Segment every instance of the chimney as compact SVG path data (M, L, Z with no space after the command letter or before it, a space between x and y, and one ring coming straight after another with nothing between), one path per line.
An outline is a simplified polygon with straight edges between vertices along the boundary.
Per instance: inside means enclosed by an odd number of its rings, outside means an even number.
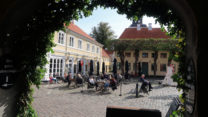
M140 24L137 24L137 30L141 30L141 28Z
M148 30L152 30L152 23L149 23L148 26Z

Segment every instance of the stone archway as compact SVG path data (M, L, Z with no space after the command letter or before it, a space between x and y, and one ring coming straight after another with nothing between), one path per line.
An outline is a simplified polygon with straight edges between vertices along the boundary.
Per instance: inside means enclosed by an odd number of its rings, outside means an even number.
M198 61L197 55L198 56L197 50L198 46L198 24L195 17L196 17L194 13L188 3L184 0L169 0L171 1L166 0L167 4L171 7L175 9L185 23L186 30L187 46L186 50L187 52L186 64L188 64L188 62L191 58L193 60L195 69L196 71L196 79L195 77L196 83L198 80L198 73L197 69L198 63L197 65ZM9 32L13 30L15 25L17 24L21 24L22 23L21 19L30 15L30 13L39 8L41 8L36 6L39 6L43 2L40 0L39 1L35 0L29 2L19 0L12 0L8 2L5 2L1 5L6 5L1 8L5 8L6 9L0 11L5 15L2 15L2 17L0 17L0 24L1 28L0 30L3 32ZM198 113L197 108L195 108L194 114L196 117ZM198 90L198 84L196 84L196 88L195 91ZM196 99L198 95L199 94L196 94ZM197 106L197 102L195 106L196 107ZM27 10L30 9L29 11ZM15 11L17 12L12 12Z

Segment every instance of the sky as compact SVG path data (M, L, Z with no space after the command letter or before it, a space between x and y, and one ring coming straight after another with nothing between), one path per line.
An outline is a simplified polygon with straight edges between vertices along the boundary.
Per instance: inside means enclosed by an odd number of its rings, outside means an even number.
M99 7L98 8L94 10L91 16L87 17L82 17L84 18L77 20L79 21L74 21L77 26L79 26L82 30L88 34L90 34L92 30L92 29L95 25L97 27L100 22L105 22L109 23L109 25L114 32L117 38L119 38L123 31L131 25L132 21L128 19L127 19L126 15L122 15L118 14L116 9L106 8L106 9ZM159 23L155 24L155 18L151 17L144 16L143 19L143 24L147 24L148 27L148 23L152 23L152 27L155 28L156 28L160 27Z

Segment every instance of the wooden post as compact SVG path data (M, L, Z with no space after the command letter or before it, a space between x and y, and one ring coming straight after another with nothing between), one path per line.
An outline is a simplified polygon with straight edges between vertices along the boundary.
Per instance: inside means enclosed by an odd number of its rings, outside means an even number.
M121 79L120 90L120 95L118 96L122 96L122 81Z
M136 98L138 98L138 81L136 84Z

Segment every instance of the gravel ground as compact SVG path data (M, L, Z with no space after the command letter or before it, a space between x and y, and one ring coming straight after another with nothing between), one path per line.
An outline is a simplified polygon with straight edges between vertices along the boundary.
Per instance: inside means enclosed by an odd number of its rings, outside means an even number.
M159 80L149 80L152 82L153 90L148 94L150 95L144 94L139 94L139 98L135 98L136 94L135 93L135 88L136 84L134 81L123 83L122 88L122 96L119 96L120 92L120 86L117 90L113 91L110 88L109 92L105 93L96 92L95 89L87 89L87 87L79 88L68 88L67 83L55 84L45 84L40 86L40 90L34 87L35 91L33 96L34 98L33 106L35 109L39 117L106 117L106 107L109 106L135 107L140 108L153 109L157 109L161 111L163 117L165 116L169 108L173 98L177 96L182 93L177 91L176 87L163 87L158 84Z

